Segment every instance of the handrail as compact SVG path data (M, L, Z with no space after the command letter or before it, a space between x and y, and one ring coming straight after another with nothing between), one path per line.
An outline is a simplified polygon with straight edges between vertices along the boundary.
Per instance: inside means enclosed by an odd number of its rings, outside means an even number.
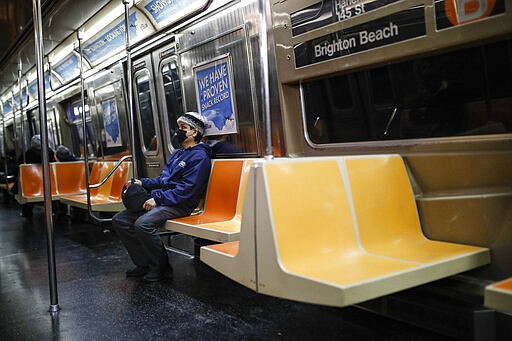
M100 182L92 185L89 185L90 188L97 188L104 184L121 164L122 163L126 160L128 159L132 159L132 157L131 155L128 155L124 156L120 159L119 160L109 172Z
M89 185L89 179L87 179L86 185L87 205L87 209L90 217L97 222L101 223L110 222L112 221L112 218L100 218L94 215L92 210L90 190L92 188L96 188L100 186L105 183L108 179L122 163L128 159L130 159L133 157L130 155L126 155L121 158L114 166L112 170L110 170L108 174L98 183L93 185ZM88 168L86 168L86 173L88 173Z

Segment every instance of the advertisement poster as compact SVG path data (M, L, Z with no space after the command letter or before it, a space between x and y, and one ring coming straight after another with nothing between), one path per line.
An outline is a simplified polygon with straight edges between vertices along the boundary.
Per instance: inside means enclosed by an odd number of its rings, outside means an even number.
M115 98L112 98L101 102L102 109L104 121L106 140L107 147L113 147L122 146L122 139L121 141L119 122L117 107L116 103Z
M194 69L195 82L197 94L198 111L207 119L205 135L217 135L237 133L237 123L231 65L229 56L225 56L221 58L196 67Z

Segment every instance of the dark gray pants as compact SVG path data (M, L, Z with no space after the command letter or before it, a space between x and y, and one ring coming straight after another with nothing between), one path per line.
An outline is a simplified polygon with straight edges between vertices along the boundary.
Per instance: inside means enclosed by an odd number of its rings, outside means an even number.
M182 211L171 206L157 206L149 211L144 211L136 213L125 210L118 213L113 217L113 227L121 240L133 262L137 266L144 267L148 267L150 272L156 272L169 268L167 255L166 251L158 233L160 229L164 224L166 220L181 217L185 215Z

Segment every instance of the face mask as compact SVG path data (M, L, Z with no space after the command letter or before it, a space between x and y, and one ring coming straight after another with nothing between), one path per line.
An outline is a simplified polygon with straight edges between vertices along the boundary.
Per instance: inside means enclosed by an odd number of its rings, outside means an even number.
M176 149L181 147L181 145L187 138L186 133L187 135L187 131L179 129L178 130L177 129L172 137L171 142L174 148L176 148Z

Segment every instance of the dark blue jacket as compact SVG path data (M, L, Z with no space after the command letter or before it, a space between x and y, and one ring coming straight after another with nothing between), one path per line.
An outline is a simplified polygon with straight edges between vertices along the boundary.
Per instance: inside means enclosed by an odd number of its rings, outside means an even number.
M174 206L183 211L183 215L189 215L198 205L201 197L207 185L211 169L211 164L210 157L211 151L210 147L202 143L196 145L187 149L180 148L173 153L159 176L155 178L142 178L141 181L143 187L149 190L157 205Z

